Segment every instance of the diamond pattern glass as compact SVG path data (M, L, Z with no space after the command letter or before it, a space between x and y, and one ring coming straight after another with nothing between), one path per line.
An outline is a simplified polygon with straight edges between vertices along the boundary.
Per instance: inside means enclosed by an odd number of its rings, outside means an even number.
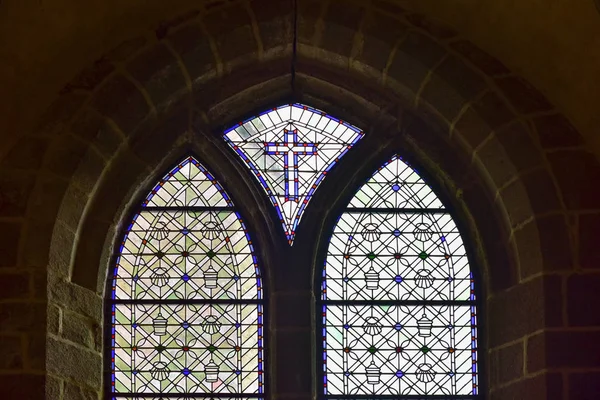
M431 189L407 163L395 156L373 175L358 191L338 220L329 244L321 287L324 395L329 398L345 398L389 396L400 399L417 398L455 399L475 398L478 392L477 349L477 327L474 283L463 242L452 217Z
M304 211L315 191L331 169L363 136L363 132L357 128L319 110L300 104L289 104L272 109L236 125L224 133L224 138L250 169L262 186L276 210L289 244L293 244L295 233Z
M260 271L249 234L227 193L211 174L194 158L190 157L181 162L156 184L132 218L118 250L110 291L111 391L113 398L142 398L147 399L167 397L204 399L216 396L229 399L260 398L264 395L263 291Z

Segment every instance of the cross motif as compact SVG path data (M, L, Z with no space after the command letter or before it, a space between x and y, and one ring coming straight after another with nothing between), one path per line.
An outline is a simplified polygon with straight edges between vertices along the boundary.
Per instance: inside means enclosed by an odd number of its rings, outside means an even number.
M293 200L297 202L299 190L298 165L298 155L317 155L317 144L313 143L299 143L297 136L297 129L292 130L284 129L284 142L265 142L265 152L269 155L283 155L284 159L285 196L285 201ZM290 179L290 159L292 162L291 166L292 172ZM292 186L291 191L289 186ZM293 184L289 185L291 181Z

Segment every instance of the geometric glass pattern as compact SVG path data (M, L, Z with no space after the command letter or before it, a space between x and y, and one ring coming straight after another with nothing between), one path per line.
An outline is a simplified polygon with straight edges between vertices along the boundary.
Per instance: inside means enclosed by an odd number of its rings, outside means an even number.
M268 110L257 116L237 124L224 132L224 138L250 169L261 185L275 208L289 244L292 245L297 228L303 213L315 191L331 169L364 135L361 130L322 111L300 104L289 104Z
M413 169L395 155L361 187L337 221L328 248L321 286L324 395L329 398L346 398L388 396L399 399L417 398L456 399L476 399L478 392L477 346L477 327L474 284L464 245L452 217L431 189Z
M111 399L198 398L262 398L264 394L263 286L260 272L251 239L241 218L227 193L211 174L195 158L187 157L157 183L138 208L128 226L119 247L110 287Z

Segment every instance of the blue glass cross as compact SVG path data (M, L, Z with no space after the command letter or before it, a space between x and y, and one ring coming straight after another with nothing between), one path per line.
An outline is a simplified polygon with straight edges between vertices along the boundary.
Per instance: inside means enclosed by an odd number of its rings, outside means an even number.
M284 129L284 142L265 142L265 152L269 155L283 155L284 167L285 191L285 201L293 200L298 202L299 190L298 165L298 155L317 155L317 144L313 143L299 143L297 136L297 129L292 130ZM291 166L292 172L290 179L290 159L292 162ZM293 184L289 185L291 181Z

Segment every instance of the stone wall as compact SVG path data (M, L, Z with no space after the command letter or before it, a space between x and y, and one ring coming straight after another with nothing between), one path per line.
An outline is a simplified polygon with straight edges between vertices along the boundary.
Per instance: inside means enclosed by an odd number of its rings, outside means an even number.
M491 399L590 399L598 392L600 323L593 305L598 302L599 257L594 245L600 213L600 165L570 123L535 88L453 31L379 1L333 9L322 2L299 1L296 16L289 1L271 1L268 7L256 2L227 2L167 21L155 31L127 41L97 61L65 87L34 132L21 138L0 164L0 268L2 290L0 308L1 366L0 387L11 398L43 398L59 399L98 398L103 388L102 300L113 246L134 202L173 160L192 150L220 179L237 200L257 239L270 290L269 385L273 398L307 398L315 394L315 353L307 351L315 337L309 312L314 302L313 282L330 225L355 188L393 151L409 158L457 211L481 278L484 385ZM293 265L288 264L276 221L253 179L218 137L223 128L264 109L288 101L303 102L325 110L366 130L365 142L349 153L317 192L299 230Z

